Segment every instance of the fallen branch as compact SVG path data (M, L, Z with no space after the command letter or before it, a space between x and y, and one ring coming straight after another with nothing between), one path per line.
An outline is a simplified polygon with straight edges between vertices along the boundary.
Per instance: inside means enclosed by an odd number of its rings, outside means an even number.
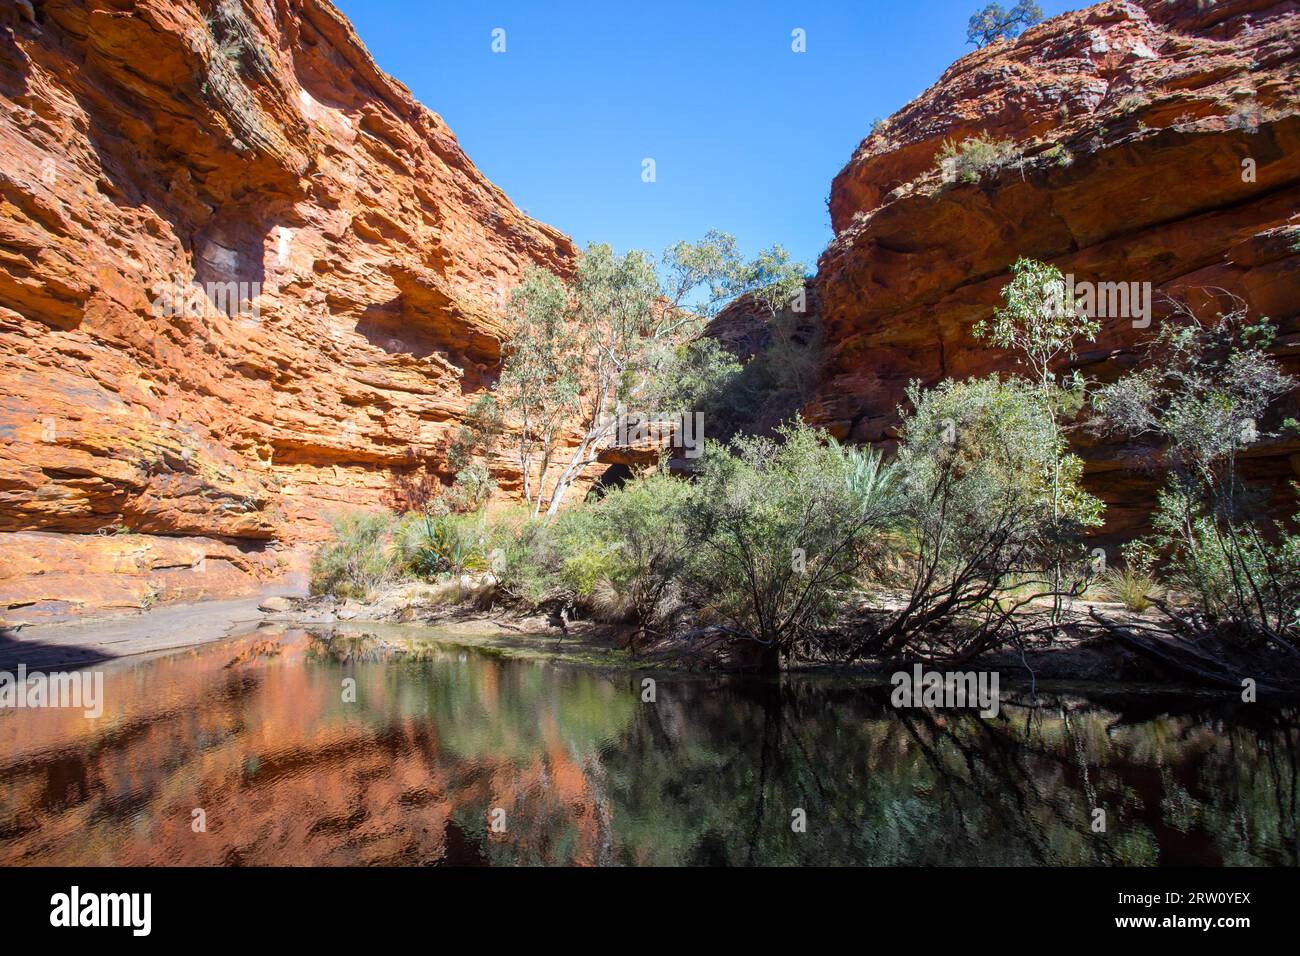
M1164 638L1152 638L1130 627L1113 623L1100 616L1095 609L1090 609L1090 616L1121 644L1143 657L1164 666L1196 684L1240 692L1243 686L1244 675L1237 673L1231 664L1178 640L1176 636L1171 634ZM1281 692L1278 688L1257 681L1256 688L1262 692Z

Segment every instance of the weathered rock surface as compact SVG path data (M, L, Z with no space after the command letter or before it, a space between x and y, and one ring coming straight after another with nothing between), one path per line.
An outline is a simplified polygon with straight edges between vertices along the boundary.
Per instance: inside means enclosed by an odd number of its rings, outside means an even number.
M321 517L333 510L384 503L395 477L425 463L442 468L441 445L469 402L493 381L500 358L501 308L528 262L566 274L575 254L567 237L524 216L471 164L444 123L376 67L345 19L325 0L47 0L35 5L35 23L16 15L0 25L0 547L0 616L11 621L59 610L237 591L289 564L284 550L325 530ZM504 459L493 463L503 488L519 482Z
M1013 361L973 339L970 327L995 309L1017 256L1047 260L1082 282L1152 282L1156 293L1190 299L1213 318L1214 288L1237 296L1281 327L1278 354L1300 372L1300 5L1292 1L1227 0L1217 3L1147 1L1104 3L1039 24L1014 42L1001 42L961 58L935 85L871 133L833 183L830 205L835 238L821 258L815 283L830 356L819 397L805 413L838 435L865 442L889 442L907 381L935 382L1013 368ZM1107 535L1123 536L1141 524L1153 501L1154 477L1143 469L1152 452L1136 443L1108 443L1080 437L1091 486L1108 503ZM1015 141L1020 161L977 183L946 182L935 160L944 143L982 134ZM1108 317L1098 341L1078 356L1077 366L1093 379L1111 380L1135 361L1137 347L1169 313L1157 302L1151 328L1135 328L1131 317ZM1300 475L1300 443L1274 440L1252 448L1245 467L1274 484L1278 509L1295 508L1287 483ZM1295 396L1277 415L1297 414Z

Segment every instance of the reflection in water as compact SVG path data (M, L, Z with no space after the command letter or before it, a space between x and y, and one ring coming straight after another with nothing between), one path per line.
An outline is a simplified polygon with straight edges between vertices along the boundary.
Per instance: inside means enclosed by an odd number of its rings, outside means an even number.
M657 702L642 704L640 676L600 673L544 661L504 659L450 644L404 644L266 628L247 638L146 661L120 661L105 674L105 717L89 722L77 711L0 711L0 864L87 864L1297 864L1297 711L1256 706L1136 713L1130 702L1053 699L1038 707L1004 705L1000 716L890 708L886 691L835 678L741 681L657 676ZM1092 833L1093 808L1106 809L1106 833ZM505 810L505 832L491 832L489 812ZM794 809L806 811L807 833L791 830ZM356 681L356 703L344 702L344 678ZM207 832L192 831L197 808L205 813Z

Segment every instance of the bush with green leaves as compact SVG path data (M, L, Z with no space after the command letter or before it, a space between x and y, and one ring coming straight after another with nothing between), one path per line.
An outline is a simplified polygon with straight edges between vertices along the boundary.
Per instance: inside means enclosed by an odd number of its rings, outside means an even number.
M1037 386L1022 378L999 379L996 375L962 382L948 380L927 391L914 382L906 392L913 411L903 412L902 437L895 463L903 478L897 525L905 542L905 560L894 581L908 592L904 606L882 626L865 632L856 649L857 654L891 658L923 650L929 656L961 660L1017 636L1020 628L1017 612L1034 600L1060 592L1059 565L1073 595L1087 587L1088 565L1083 530L1100 523L1101 503L1081 488L1081 461L1067 453L1050 408L1044 404Z
M665 375L664 406L702 412L709 439L723 443L740 434L769 435L781 424L795 417L814 396L823 352L821 328L815 316L784 309L763 318L762 338L755 354L742 362L715 339L705 336L685 345Z
M1270 432L1265 424L1273 405L1298 385L1268 353L1276 334L1267 319L1251 322L1240 308L1204 323L1187 306L1180 306L1148 346L1144 366L1097 392L1096 408L1114 427L1131 438L1147 437L1159 443L1167 472L1166 487L1159 495L1148 547L1161 558L1160 573L1175 590L1193 598L1196 606L1183 614L1166 607L1178 633L1194 637L1208 633L1246 644L1262 639L1300 659L1300 515L1289 525L1263 519L1264 494L1242 482L1237 462L1248 445L1296 427L1289 419Z
M487 544L491 570L497 581L497 588L507 597L534 606L561 595L565 586L558 572L561 561L555 526L535 519L528 506L501 510L494 515L489 525Z
M736 398L746 387L745 366L724 346L716 338L702 336L678 347L673 361L666 371L664 381L664 404L668 407L702 413L710 436L716 439L730 437L744 422L747 411Z
M1177 615L1184 624L1191 621L1193 631L1208 630L1227 640L1249 644L1263 637L1290 651L1300 652L1300 534L1291 529L1300 527L1300 513L1293 517L1290 528L1281 522L1217 519L1202 505L1192 505L1172 489L1164 489L1157 495L1157 509L1153 516L1154 538L1169 556L1163 570L1176 590L1194 596L1198 605L1193 615Z
M660 635L658 628L678 608L682 580L690 561L686 530L692 518L693 489L687 482L657 473L631 481L573 516L581 525L581 534L560 532L565 555L564 573L595 611L605 619L628 621L636 626L633 647L638 639Z
M835 618L845 594L855 586L872 539L890 514L895 486L892 472L875 453L843 448L823 433L800 423L779 428L776 437L740 437L727 446L711 445L705 452L703 469L692 491L687 541L693 561L682 581L694 605L722 623L735 638L758 644L762 669L776 671L784 658L821 653L818 639Z
M473 513L482 510L498 487L497 482L492 478L486 463L480 460L473 460L457 472L452 487L445 493L444 498L447 506L451 511L459 513Z
M480 511L498 488L484 459L493 451L504 433L503 413L494 394L485 394L478 397L470 404L459 427L446 448L446 466L455 473L453 484L441 497L449 510L462 513Z
M980 182L984 177L998 173L1001 169L1018 161L1021 155L1014 141L995 139L986 132L955 143L946 140L936 158L936 164L946 180L971 184Z
M995 310L991 319L978 321L972 330L975 337L1012 352L1033 386L1042 405L1055 452L1048 463L1051 490L1050 517L1053 528L1062 519L1062 468L1081 469L1078 459L1066 454L1066 423L1077 417L1084 404L1085 382L1076 369L1062 386L1057 379L1057 366L1076 357L1076 340L1093 341L1101 329L1097 319L1077 310L1074 303L1066 301L1068 293L1064 277L1056 266L1022 257L1012 265L1012 280L1002 289L1003 306ZM1062 610L1061 592L1074 586L1063 581L1063 569L1053 563L1053 623L1059 620ZM1067 550L1077 547L1072 534L1066 529L1063 542ZM1068 553L1061 559L1071 561Z
M357 512L336 517L331 522L335 539L317 549L312 560L310 572L310 592L314 595L328 594L340 599L370 600L381 587L396 580L402 574L402 563L393 550L394 516L386 512Z
M486 546L487 532L482 518L476 515L448 514L436 515L426 514L409 514L400 521L394 537L399 559L404 570L429 581L445 574L457 575L487 570L489 562Z

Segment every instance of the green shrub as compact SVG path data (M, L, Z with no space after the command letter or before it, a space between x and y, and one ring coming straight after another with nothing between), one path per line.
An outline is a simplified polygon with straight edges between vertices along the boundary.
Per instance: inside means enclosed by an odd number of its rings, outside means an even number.
M479 460L474 460L458 471L451 488L445 495L447 504L451 511L459 513L472 513L480 511L487 503L498 487L496 481L491 476L486 464Z
M1132 436L1152 435L1161 440L1168 473L1166 488L1159 494L1148 549L1162 557L1161 576L1176 590L1195 599L1193 612L1173 616L1175 632L1195 638L1210 633L1229 640L1262 638L1300 658L1300 537L1293 528L1259 520L1264 495L1243 483L1235 465L1246 446L1296 427L1290 420L1270 434L1263 426L1271 405L1297 385L1269 353L1275 333L1267 319L1249 323L1243 308L1205 324L1183 305L1164 324L1149 348L1143 367L1097 392L1096 407L1116 428Z
M1107 588L1128 610L1139 614L1144 612L1151 607L1150 597L1159 584L1151 570L1143 570L1126 563L1122 567L1108 569L1104 578Z
M1121 97L1117 105L1117 109L1121 112L1127 113L1136 111L1148 104L1149 98L1140 90L1135 90Z
M710 446L705 454L703 472L692 493L687 541L693 560L684 579L694 604L724 621L736 636L758 643L764 669L778 669L782 658L823 652L817 640L822 629L832 621L845 592L854 586L874 531L882 527L891 508L893 481L876 473L885 468L875 454L847 450L828 440L823 432L798 423L779 429L776 438L737 438L728 446Z
M585 595L598 613L609 619L629 620L637 625L638 636L647 636L676 609L682 578L689 561L686 529L691 519L692 487L685 482L659 473L625 484L588 509L586 535Z
M677 606L677 592L688 557L684 532L692 490L688 483L659 474L639 478L607 493L602 499L560 512L554 521L547 524L521 512L498 514L490 533L492 566L501 588L516 598L536 605L551 600L582 607L605 620L637 624L636 639L657 632L657 627Z
M1174 589L1197 598L1197 625L1215 630L1218 636L1232 640L1248 640L1264 637L1300 651L1300 535L1280 524L1239 519L1231 521L1208 513L1203 505L1191 504L1174 490L1161 490L1153 520L1156 538L1168 556L1164 569ZM1292 522L1300 528L1300 514Z
M559 581L575 599L585 601L591 598L610 567L617 542L610 540L598 530L593 506L575 508L560 514L551 537L554 548Z
M666 407L703 413L711 436L730 435L740 426L748 409L741 409L735 398L746 383L742 379L745 367L715 338L703 336L677 348L674 358L664 376L664 398Z
M1016 612L1034 599L1058 594L1064 579L1072 593L1080 593L1088 575L1082 529L1100 523L1100 503L1080 488L1081 462L1065 451L1052 411L1036 385L1024 379L991 377L960 382L946 381L928 391L913 382L907 393L914 410L904 415L902 441L895 461L903 477L899 525L910 547L893 581L908 591L906 606L881 628L866 634L856 652L895 657L919 640L947 642L953 657L963 657L997 644L1017 628Z
M406 570L426 579L432 579L443 574L455 575L486 570L489 564L486 548L486 531L482 519L473 515L420 515L412 514L403 519L395 535L402 566Z
M981 133L958 144L946 140L936 158L936 164L946 181L955 181L965 183L977 183L987 175L995 174L1003 168L1016 162L1021 156L1013 140L996 140L987 133Z
M358 512L337 517L331 521L336 540L318 548L313 557L310 572L310 592L314 595L330 594L339 599L369 600L378 588L396 579L401 573L401 561L393 554L392 541L395 517L388 513Z
M535 605L555 594L563 585L558 573L561 556L555 542L556 525L532 519L530 509L521 507L502 511L495 515L489 527L488 542L490 567L500 589L514 599Z
M1061 167L1067 167L1073 164L1074 160L1074 156L1067 148L1060 144L1055 144L1043 153L1044 157Z
M725 347L710 337L701 337L680 350L665 376L665 401L667 407L703 412L709 438L724 443L739 434L770 435L780 423L793 419L814 395L823 358L823 337L819 323L813 314L796 312L788 308L771 309L759 303L762 328L755 354L742 364Z

